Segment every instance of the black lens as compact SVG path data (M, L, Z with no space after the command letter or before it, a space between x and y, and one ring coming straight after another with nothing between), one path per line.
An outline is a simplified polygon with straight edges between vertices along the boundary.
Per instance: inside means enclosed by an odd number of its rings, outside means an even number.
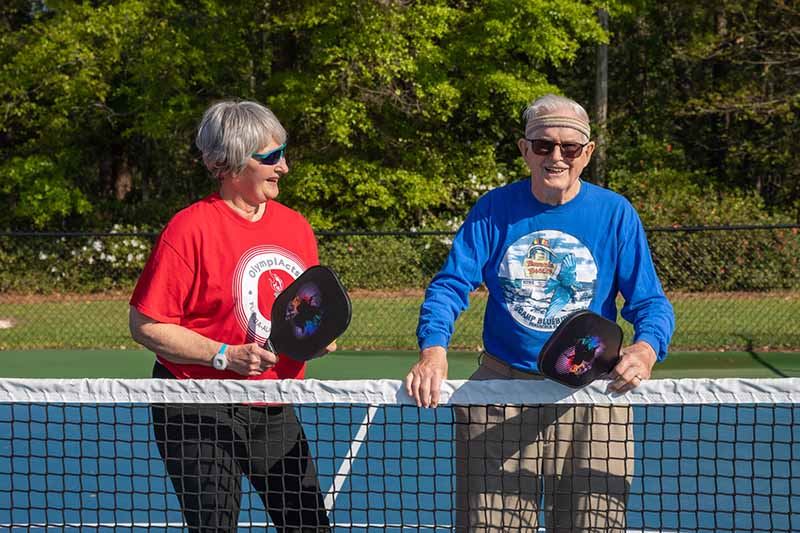
M547 155L552 153L556 144L555 142L542 139L535 139L531 141L532 145L532 149L535 154L540 155Z
M565 144L561 144L561 152L563 156L569 158L573 158L577 157L582 153L583 145L575 143L567 143Z
M285 148L283 148L272 152L265 156L254 156L261 164L268 165L274 165L278 164L283 157L285 152Z
M577 143L556 143L556 142L543 139L535 139L530 140L534 154L539 155L547 155L551 154L556 146L560 146L562 156L566 158L575 158L581 155L584 145Z

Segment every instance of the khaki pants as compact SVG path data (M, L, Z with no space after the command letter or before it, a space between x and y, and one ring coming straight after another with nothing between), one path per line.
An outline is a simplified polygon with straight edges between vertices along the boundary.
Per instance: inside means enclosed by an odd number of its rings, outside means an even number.
M539 526L540 505L544 513L547 532L622 532L626 531L625 508L633 471L632 410L626 406L498 406L458 406L454 409L456 426L456 529L459 533L482 532L536 531ZM482 364L470 379L545 379L537 374L529 374L503 367L503 363L484 353Z

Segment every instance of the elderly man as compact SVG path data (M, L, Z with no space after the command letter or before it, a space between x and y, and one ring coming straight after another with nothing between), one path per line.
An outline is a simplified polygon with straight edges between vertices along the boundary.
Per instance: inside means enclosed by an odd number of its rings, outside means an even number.
M541 348L558 324L576 310L590 309L612 320L617 320L616 296L620 292L626 300L621 315L635 326L634 342L624 348L609 384L610 391L626 392L650 377L655 362L664 358L674 327L674 314L657 278L643 228L635 209L622 196L580 180L594 149L587 112L577 102L550 94L535 100L524 112L525 137L518 141L519 150L531 172L531 178L500 187L480 198L455 237L449 257L428 288L417 328L421 357L406 377L406 388L422 407L437 406L441 382L447 375L446 351L456 319L467 306L469 293L484 282L489 292L483 331L484 350L472 379L542 379L536 361ZM634 464L630 408L602 406L558 406L542 407L475 406L456 409L457 531L536 531L542 502L547 531L626 531L625 506Z

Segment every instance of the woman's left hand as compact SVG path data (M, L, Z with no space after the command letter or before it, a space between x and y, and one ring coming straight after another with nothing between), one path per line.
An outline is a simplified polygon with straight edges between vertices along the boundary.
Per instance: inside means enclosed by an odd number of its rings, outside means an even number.
M622 349L620 353L620 360L610 374L613 380L609 385L609 389L616 392L624 393L638 386L645 380L649 379L652 373L652 369L657 359L654 349L646 341L639 341Z

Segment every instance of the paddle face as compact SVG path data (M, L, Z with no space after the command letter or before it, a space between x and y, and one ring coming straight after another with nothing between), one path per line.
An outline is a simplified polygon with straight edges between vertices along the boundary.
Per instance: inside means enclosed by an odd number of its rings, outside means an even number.
M342 334L349 325L351 317L351 303L346 291L336 275L330 268L322 266L313 266L304 272L278 295L273 304L271 311L271 332L265 348L276 353L284 354L298 361L305 361L324 355L326 347Z
M576 388L584 386L610 371L618 362L623 336L622 329L615 323L586 309L572 314L559 325L545 344L539 356L538 362L541 373L549 378L568 386Z

